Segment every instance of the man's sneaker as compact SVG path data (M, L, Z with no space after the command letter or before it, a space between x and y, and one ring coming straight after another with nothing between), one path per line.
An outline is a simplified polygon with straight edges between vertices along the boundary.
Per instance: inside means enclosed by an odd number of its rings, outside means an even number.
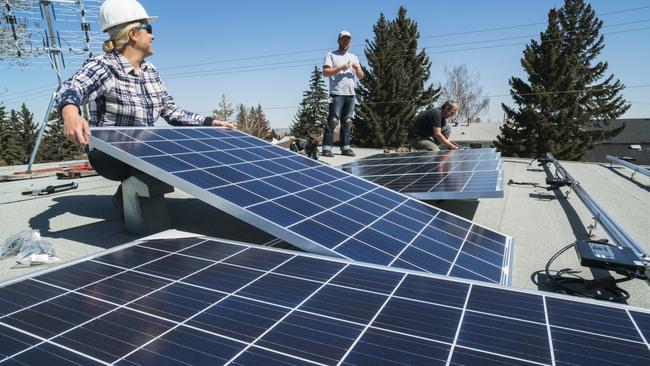
M346 149L341 152L341 155L345 156L349 156L352 157L356 156L356 155L352 149Z
M334 156L331 150L324 150L321 155L323 157L332 157Z

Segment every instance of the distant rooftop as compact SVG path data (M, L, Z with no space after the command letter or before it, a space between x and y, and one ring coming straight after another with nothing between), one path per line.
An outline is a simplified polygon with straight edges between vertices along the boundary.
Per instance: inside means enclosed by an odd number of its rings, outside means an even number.
M619 119L608 121L606 125L601 122L596 128L605 128L610 129L617 128L625 124L625 127L621 133L611 139L607 139L604 143L627 143L631 144L638 143L650 143L650 119L646 118L634 118L630 119Z
M621 133L610 139L605 140L586 153L584 160L594 162L607 162L606 155L629 157L634 159L633 163L637 165L650 165L650 119L637 118L635 119L619 119L611 121L606 125L599 123L598 128L605 128L610 129L619 127L625 124L625 127ZM630 145L640 145L641 150L632 149Z
M454 141L470 143L473 142L493 142L499 134L502 123L469 123L471 124L453 125L452 128L452 133L451 137Z

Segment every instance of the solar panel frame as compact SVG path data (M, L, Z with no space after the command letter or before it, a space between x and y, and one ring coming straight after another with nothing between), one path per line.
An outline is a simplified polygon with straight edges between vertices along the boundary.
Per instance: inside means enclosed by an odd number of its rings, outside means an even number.
M151 150L161 141L167 142L156 135L171 136L180 133L186 135L188 140L193 138L217 140L212 136L205 136L200 130L211 131L218 129L210 128L192 128L186 127L176 128L149 128L123 127L117 128L110 127L106 128L94 128L91 132L96 135L91 136L91 145L144 172L186 192L207 203L294 245L308 252L345 258L355 259L347 247L357 247L361 245L366 250L362 243L348 238L337 244L333 249L329 249L323 242L319 243L308 237L305 232L298 232L294 229L290 231L282 223L274 222L247 208L259 204L254 202L249 206L235 204L207 189L216 185L216 181L221 179L210 176L210 181L206 182L204 187L200 187L162 168L147 162L150 156L167 155L163 152L158 153ZM444 259L432 258L437 261L441 260L451 264L445 274L449 275L472 276L476 278L482 278L487 281L509 284L511 280L513 249L513 241L511 237L471 222L449 213L423 204L405 195L386 191L401 197L405 200L394 207L404 205L407 201L427 211L435 210L437 212L429 222L418 232L413 240L420 236L434 221L442 213L449 219L459 220L469 224L465 238L476 231L489 231L502 236L505 241L503 245L502 259L500 273L495 273L492 267L486 267L483 258L479 258L478 265L482 265L485 270L491 271L490 277L456 262L459 258L468 259L464 251L465 239L459 248L455 258ZM354 179L357 183L373 187L373 190L381 190L385 188L370 182L364 181L357 177L339 171L326 165L290 151L271 145L264 141L251 136L246 135L242 137L251 141L256 141L272 147L276 151L280 152L286 156L297 157L312 167L329 169L344 177L335 179L340 183L347 179ZM403 255L413 256L407 249L411 247L411 243L407 243L396 256L389 252L383 252L384 248L376 247L383 238L375 238L374 242L367 244L373 251L364 255L370 256L375 255L375 251L379 254L382 260L386 260L387 253L393 257L390 265L412 268L419 268L425 272L424 265L437 266L429 263L416 265L410 262L403 262L399 257ZM290 216L293 212L275 204L273 209L277 211L277 217L278 221ZM333 231L323 223L312 220L314 224L331 234L336 235L340 238L345 238L347 234L342 233L337 230ZM146 145L134 143L135 138L125 138L123 133L113 133L117 131L124 131L131 133ZM217 151L209 158L222 159L226 156L230 159L235 156L225 154L221 151ZM110 138L105 141L95 136L103 133L108 134ZM412 247L412 250L423 251L427 253L432 253L423 250L424 245ZM239 136L241 133L234 131L217 130L223 133L228 133ZM120 146L132 146L126 151L116 147L113 143ZM241 200L246 200L255 195L247 194ZM372 190L358 187L359 191L370 191ZM227 140L231 143L243 144L234 140ZM194 181L200 181L199 176L193 176ZM139 158L131 153L139 154L145 158ZM237 150L237 154L243 154L242 150ZM353 201L354 197L342 203ZM338 249L345 242L346 247ZM371 225L364 225L363 228L367 228ZM235 149L231 144L228 148ZM219 144L226 144L220 140ZM283 184L290 184L284 180ZM319 235L319 237L326 237L326 235ZM342 252L345 248L349 252ZM207 166L203 169L212 169ZM312 174L317 172L310 170Z
M436 152L422 152L387 154L378 154L339 166L341 170L376 183L419 200L439 200L491 198L502 198L504 194L504 185L500 153L493 149L467 149L465 150L444 150Z
M498 159L501 157L501 153L494 148L483 148L479 149L440 150L436 152L428 151L403 152L399 153L390 153L388 154L380 153L361 158L355 161L364 162L375 161L387 161L399 159L429 159L431 162L442 158L447 155L452 155L451 161L460 160L477 160L481 157Z
M363 178L388 188L407 195L415 199L428 201L429 200L472 200L482 198L503 198L504 194L504 181L501 173L493 171L478 171L472 173L470 177L463 178L467 172L439 173L412 175L408 177L419 178L414 182L406 180L406 176L400 176L390 179L390 176L363 176ZM462 186L459 190L447 191L440 189L441 185L446 186L445 180L460 179L460 183L450 183L454 187ZM421 182L425 182L432 179L434 183L429 184L423 183L425 187L419 191L409 191L415 182ZM475 185L477 181L481 187L489 186L495 189L465 189L469 186ZM484 185L480 182L487 179L490 182ZM497 175L493 179L491 175ZM442 178L438 177L441 175L445 176ZM384 183L384 179L389 181ZM495 186L493 182L497 182Z
M0 289L27 281L61 292L12 312L0 314L0 333L40 340L0 359L0 365L22 356L34 358L34 352L75 357L84 364L118 364L151 363L151 357L169 356L174 348L183 347L182 356L222 356L234 342L240 351L230 351L227 360L245 364L271 356L298 364L334 363L346 360L344 364L404 362L427 365L434 364L434 354L440 363L459 362L469 365L483 365L487 362L512 362L516 364L560 364L584 361L636 361L641 364L650 359L650 310L551 293L509 288L482 282L436 275L254 245L170 230L0 284ZM40 337L24 329L28 324L11 325L6 318L37 307L53 303L73 293L82 304L106 303L105 292L84 293L78 285L56 282L65 269L85 262L129 273L141 273L142 278L166 280L165 285L147 293L139 299L123 304L111 304L114 308L87 321L75 320L50 337ZM138 302L161 294L161 290L185 282L199 294L212 293L217 299L189 312L184 321L164 317L173 313L149 313L154 307L137 307ZM278 316L263 311L268 323L246 342L241 332L235 339L228 335L225 323L219 322L216 329L205 321L231 307L224 302L229 298L242 305L251 304L283 311ZM79 338L80 329L95 330L91 325L107 318L137 333L137 321L166 324L149 330L127 349L94 349L88 347L102 342L90 337ZM165 257L194 258L196 253L184 252L207 244L209 240L215 251L220 251L220 258L209 259L210 264L180 278L166 278L141 270ZM233 271L246 268L259 272L256 276L243 281L236 290L222 291L213 286L204 287L188 282L195 276L221 264ZM280 305L277 298L260 297L266 288L258 283L271 277L275 286L275 280L283 278L309 283L312 289L299 296L295 305ZM119 261L129 257L118 252L137 249L157 254L154 258L140 259L123 267ZM276 258L272 264L229 262L236 258L250 256L253 251L265 253L260 258ZM302 333L294 324L298 317L307 322L310 336L288 347L282 345ZM357 329L350 340L339 344L342 324ZM324 348L308 348L311 353L305 353L305 345L318 340L323 331L333 333L322 339ZM343 299L342 305L362 299L364 307L340 307L332 300ZM345 347L334 354L335 359L317 359L328 356L333 343ZM89 279L84 286L94 286L115 275ZM202 342L190 348L182 344L195 340L195 329L201 336ZM193 238L194 242L176 245L170 238ZM257 323L253 312L238 327ZM84 351L99 352L114 357L108 360L96 357ZM142 315L143 320L132 318L134 325L123 322L135 313ZM199 348L219 340L222 347ZM257 282L255 291L239 292ZM116 339L114 333L107 333L98 338ZM179 328L184 337L172 337ZM318 305L327 299L328 308ZM246 313L247 308L237 307L237 311ZM69 321L68 312L60 320Z

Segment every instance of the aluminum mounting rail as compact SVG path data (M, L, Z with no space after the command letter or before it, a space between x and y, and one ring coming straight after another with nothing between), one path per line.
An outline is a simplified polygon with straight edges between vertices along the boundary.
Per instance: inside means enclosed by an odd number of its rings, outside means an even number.
M631 163L614 156L608 155L606 157L610 162L619 164L630 169L634 171L631 176L631 179L634 179L634 176L637 172L649 177L650 177L650 170ZM611 168L611 163L610 166Z
M600 223L608 234L618 245L625 246L631 249L644 263L648 263L648 256L638 243L636 243L629 234L614 221L603 208L599 206L595 200L581 187L580 183L573 178L555 158L551 153L547 153L547 158L552 162L556 169L556 175L560 175L565 180L571 183L570 187L577 195L594 216L594 220Z

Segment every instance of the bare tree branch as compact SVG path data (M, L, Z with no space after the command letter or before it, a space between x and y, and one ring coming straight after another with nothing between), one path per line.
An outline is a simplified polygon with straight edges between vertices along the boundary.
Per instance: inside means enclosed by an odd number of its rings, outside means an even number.
M454 119L460 123L467 124L480 120L480 117L487 113L489 105L489 98L483 96L483 88L478 84L479 78L478 73L471 73L468 69L466 65L455 65L450 68L445 66L445 72L447 76L447 80L443 88L443 96L447 99L452 99L458 102L458 111Z

